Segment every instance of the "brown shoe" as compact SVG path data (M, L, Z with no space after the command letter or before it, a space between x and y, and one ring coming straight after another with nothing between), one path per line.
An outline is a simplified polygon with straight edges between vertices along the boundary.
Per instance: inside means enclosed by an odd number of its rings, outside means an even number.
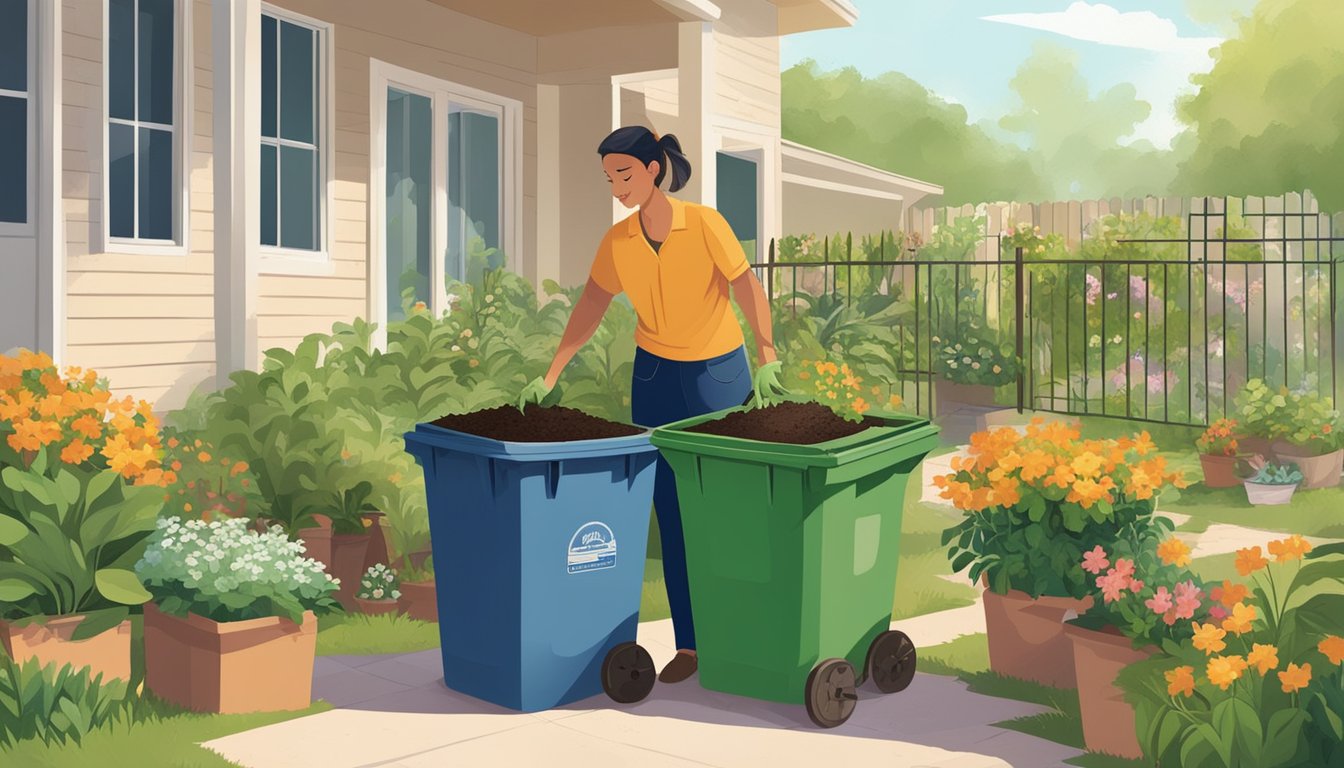
M660 683L676 683L684 681L695 673L698 668L698 662L695 650L678 650L675 656L662 670L658 679Z

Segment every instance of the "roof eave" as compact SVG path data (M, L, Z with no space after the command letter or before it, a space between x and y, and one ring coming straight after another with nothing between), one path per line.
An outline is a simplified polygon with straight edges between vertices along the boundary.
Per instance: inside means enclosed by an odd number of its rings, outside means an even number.
M852 27L858 20L858 10L850 0L774 0L778 10L778 32L781 36L816 30Z

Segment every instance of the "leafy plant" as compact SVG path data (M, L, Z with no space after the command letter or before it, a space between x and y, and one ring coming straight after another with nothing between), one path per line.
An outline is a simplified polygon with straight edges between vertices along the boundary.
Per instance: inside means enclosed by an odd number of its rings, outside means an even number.
M402 583L410 583L431 582L435 579L433 560L432 555L425 558L422 564L417 566L410 562L409 557L405 560L400 572L400 579Z
M166 430L165 464L175 475L174 481L167 486L163 515L187 518L198 517L208 521L216 516L253 518L263 504L248 462L223 455L209 442L183 435L175 430Z
M1084 598L1092 585L1078 565L1084 552L1125 540L1134 552L1171 531L1169 519L1153 516L1157 496L1166 485L1184 486L1180 476L1169 472L1147 433L1117 440L1082 440L1077 427L1036 417L1022 434L1009 427L972 434L969 457L953 459L952 473L933 479L942 496L966 513L962 522L943 531L953 572L967 571L972 581L984 576L990 589L1001 595L1015 588L1034 597L1045 595Z
M958 383L1000 386L1017 381L1018 367L1015 355L990 339L994 334L973 328L969 328L966 335L959 340L948 340L947 344L941 346L939 356L936 360L936 368L943 378ZM935 336L931 339L934 344L942 344L941 337Z
M1158 543L1154 537L1145 537L1136 547L1133 542L1120 541L1108 550L1099 545L1082 556L1081 569L1095 577L1094 604L1086 613L1072 621L1076 625L1095 630L1113 628L1132 640L1135 648L1157 645L1168 639L1180 641L1192 636L1192 619L1203 619L1210 613L1221 619L1227 611L1205 603L1207 589L1200 578L1188 569L1191 559L1191 549L1174 535Z
M401 595L399 588L401 582L396 571L383 564L379 563L369 567L362 576L355 597L366 600L398 600Z
M127 683L119 678L103 680L102 674L92 675L89 666L76 671L69 663L58 669L54 663L43 666L34 658L20 664L0 652L0 746L12 746L23 740L39 739L45 744L80 743L89 732L113 720L127 705Z
M1165 764L1221 766L1337 765L1343 754L1339 722L1339 670L1344 654L1344 544L1314 549L1301 535L1268 542L1268 559L1260 545L1238 550L1235 563L1242 582L1227 581L1209 592L1224 613L1204 623L1192 622L1189 640L1163 640L1162 653L1123 671L1118 681L1135 707L1139 736L1147 759ZM1304 556L1319 561L1303 565Z
M1236 433L1238 422L1234 419L1216 419L1196 440L1196 447L1199 454L1233 457L1237 455L1239 445Z
M1317 454L1328 453L1341 448L1340 415L1329 399L1321 396L1313 390L1291 390L1286 387L1271 389L1262 379L1251 379L1235 398L1235 407L1248 433L1254 436L1270 439L1281 439L1295 446Z
M1251 463L1256 470L1255 474L1246 481L1254 484L1287 486L1288 485L1296 485L1303 480L1303 475L1295 464L1277 464L1253 459Z
M792 370L791 391L827 406L836 413L852 421L859 421L873 406L865 397L864 380L846 363L837 364L832 360L812 361L802 360L800 370ZM897 395L890 395L887 405L892 408L899 407L902 399ZM874 396L881 392L880 388L875 388Z
M322 564L303 556L303 544L289 540L278 526L264 533L249 530L245 520L233 518L209 522L172 517L160 520L150 545L135 568L162 612L181 617L193 613L221 623L270 616L281 616L300 623L306 610L321 613L337 610L338 605L332 597L339 583L325 572Z

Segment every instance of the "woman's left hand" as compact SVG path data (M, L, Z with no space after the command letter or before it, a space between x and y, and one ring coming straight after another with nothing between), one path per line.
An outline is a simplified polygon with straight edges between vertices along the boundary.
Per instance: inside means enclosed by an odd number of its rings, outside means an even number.
M783 397L788 395L789 391L782 385L780 378L782 371L782 361L774 360L759 367L753 378L753 387L754 391L753 402L754 407L764 407L780 401Z

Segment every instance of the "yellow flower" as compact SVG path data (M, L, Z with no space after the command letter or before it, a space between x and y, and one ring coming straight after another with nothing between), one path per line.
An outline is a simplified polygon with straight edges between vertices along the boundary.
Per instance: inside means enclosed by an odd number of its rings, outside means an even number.
M1282 563L1294 560L1301 560L1306 553L1311 551L1312 545L1300 535L1295 534L1287 538L1269 543L1268 548L1270 554L1275 556L1276 562Z
M1174 565L1181 567L1189 565L1191 561L1191 548L1177 537L1173 536L1160 543L1157 552L1164 565Z
M342 460L348 461L352 456L351 452L347 449L342 449L341 454L340 453Z
M1193 666L1181 666L1165 672L1165 677L1168 683L1168 694L1173 697L1179 694L1188 697L1193 695L1195 682L1193 674Z
M899 407L903 402L901 396L896 394L892 394L889 398L888 403L891 407Z
M1072 460L1071 464L1071 468L1075 474L1081 477L1089 478L1094 477L1100 470L1102 465L1102 461L1101 457L1091 451L1081 453Z
M471 358L469 361L469 368L475 368L479 366L480 362L477 358Z
M1231 684L1240 677L1246 666L1246 661L1238 656L1217 656L1209 660L1206 669L1207 676L1212 684L1216 685L1222 690L1226 691Z
M1226 631L1239 636L1251 630L1251 623L1258 617L1255 607L1249 606L1244 603L1237 603L1232 609L1230 614L1222 623L1222 628Z
M1328 658L1332 665L1337 665L1344 664L1344 637L1329 635L1318 644L1317 650Z
M1236 555L1235 565L1239 574L1244 577L1263 569L1268 566L1269 562L1262 554L1261 547L1255 546L1250 548L1238 549Z
M1284 693L1293 693L1307 686L1311 679L1311 666L1308 662L1301 665L1290 663L1285 670L1277 673Z
M93 452L93 448L84 443L81 439L77 438L61 451L61 461L68 464L75 465L81 464L91 456Z
M1279 664L1276 645L1253 644L1253 649L1247 656L1247 663L1256 666L1257 670L1262 676L1267 674L1270 670L1275 669Z
M829 390L826 394L829 399L834 400L837 396L835 390Z
M1226 646L1223 639L1226 635L1225 631L1211 622L1202 625L1195 621L1193 625L1195 631L1193 639L1194 647L1208 655L1223 651Z

